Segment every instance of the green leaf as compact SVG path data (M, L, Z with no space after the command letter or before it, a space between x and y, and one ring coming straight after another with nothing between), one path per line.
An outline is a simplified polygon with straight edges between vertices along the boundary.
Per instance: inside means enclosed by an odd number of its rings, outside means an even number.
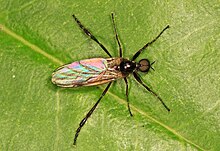
M87 1L83 0L73 1L9 1L1 0L0 17L0 95L0 150L108 150L220 150L220 118L219 114L220 108L220 50L220 24L220 5L219 1L142 1ZM82 129L77 140L77 146L72 146L75 131L82 119L99 98L106 85L71 89L65 89L54 86L51 82L51 73L60 65L87 58L102 57L108 57L98 45L84 34L73 20L71 15L75 14L78 18L108 49L113 56L118 56L118 49L110 16L111 12L115 12L117 30L122 44L124 57L131 58L134 53L152 39L167 25L172 26L155 43L144 51L137 60L147 58L151 61L157 61L154 65L155 72L151 70L148 74L140 73L144 82L158 94L170 108L172 112L168 113L160 102L135 81L133 77L129 75L129 98L133 117L129 117L125 95L125 85L123 80L119 80L113 84L108 92L101 101L98 107Z

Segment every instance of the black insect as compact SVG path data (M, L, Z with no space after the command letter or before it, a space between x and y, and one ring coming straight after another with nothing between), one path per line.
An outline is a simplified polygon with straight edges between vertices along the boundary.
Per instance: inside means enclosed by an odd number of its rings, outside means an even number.
M142 81L139 76L138 71L148 73L149 69L153 69L151 65L155 62L150 63L149 59L143 59L138 62L133 61L140 55L140 53L144 50L150 45L154 43L162 34L165 30L169 28L169 25L164 28L159 34L156 38L146 44L139 50L135 53L131 60L126 59L122 57L122 50L121 46L117 32L114 19L114 14L112 13L111 15L115 33L116 40L119 47L119 57L112 57L108 50L104 46L104 45L100 43L94 35L92 35L90 31L84 27L80 21L73 14L73 17L76 22L86 35L87 35L93 40L107 53L110 58L95 58L76 61L70 64L65 65L58 68L52 75L52 82L57 85L61 87L69 87L90 86L97 85L107 83L109 83L103 92L101 96L95 104L86 115L80 123L78 128L76 131L73 144L76 145L76 142L81 129L96 108L102 98L106 93L111 85L112 82L120 78L124 79L126 86L126 98L127 102L128 110L131 116L132 116L131 110L129 105L128 92L128 85L127 76L132 73L134 77L138 83L139 83L159 100L168 111L170 110L159 96L146 85Z

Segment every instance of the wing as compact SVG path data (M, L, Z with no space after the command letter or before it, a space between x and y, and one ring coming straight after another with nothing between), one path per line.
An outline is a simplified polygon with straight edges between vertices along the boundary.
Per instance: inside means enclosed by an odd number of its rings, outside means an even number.
M61 87L71 87L86 86L90 86L102 84L112 81L116 80L116 79L124 77L121 72L115 69L116 68L109 67L109 60L110 62L114 61L114 57L108 60L103 58L94 58L92 59L88 59L75 62L60 67L56 70L54 72L52 75L52 82L57 85Z

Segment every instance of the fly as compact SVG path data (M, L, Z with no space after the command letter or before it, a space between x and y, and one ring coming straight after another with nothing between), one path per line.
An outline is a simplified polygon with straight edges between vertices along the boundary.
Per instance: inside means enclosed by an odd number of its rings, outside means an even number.
M145 49L156 41L162 34L165 30L169 28L169 24L151 41L147 43L140 49L135 53L131 60L123 58L122 53L122 49L117 32L115 22L114 15L112 12L111 16L115 34L115 36L119 49L119 57L112 57L111 55L104 45L100 43L94 35L86 28L82 24L76 17L74 14L73 17L76 22L83 32L98 44L105 52L110 58L95 58L82 60L71 63L60 67L53 72L52 77L52 82L56 85L62 87L70 87L91 86L98 85L108 83L107 87L105 89L98 100L82 120L79 125L76 131L73 144L76 145L76 142L81 129L92 114L96 108L102 98L108 91L113 81L123 78L126 86L126 97L128 110L130 115L132 116L131 110L129 105L128 92L128 83L127 78L129 74L133 74L134 77L138 83L139 83L160 101L167 111L171 111L170 110L159 96L146 85L142 81L138 72L138 71L146 73L151 69L154 62L150 63L149 59L142 59L138 62L135 62L135 60Z

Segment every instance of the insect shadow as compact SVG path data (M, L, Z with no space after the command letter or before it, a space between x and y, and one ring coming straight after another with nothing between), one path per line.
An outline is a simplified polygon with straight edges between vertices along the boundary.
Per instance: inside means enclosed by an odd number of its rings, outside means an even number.
M100 101L109 89L113 81L118 79L123 78L126 86L126 97L128 110L130 115L132 116L131 110L129 105L128 90L128 83L127 78L129 74L132 74L136 81L140 84L160 101L165 108L169 111L170 110L159 96L145 84L142 81L138 72L142 72L147 73L151 69L154 62L150 63L149 59L142 59L138 62L135 62L136 58L149 46L155 42L162 34L165 30L169 28L169 24L151 41L147 43L133 55L132 59L130 60L123 58L121 45L116 28L114 16L112 12L111 16L115 34L115 36L119 49L119 57L112 57L111 55L104 45L98 41L98 39L86 28L82 24L76 17L74 14L73 17L77 24L87 36L88 36L100 46L110 58L95 58L82 60L67 64L60 67L55 70L52 75L52 82L56 85L62 87L72 87L89 86L93 86L108 83L107 87L105 88L97 102L94 105L82 120L79 125L76 131L73 144L76 145L76 142L81 129L92 114L96 108Z

